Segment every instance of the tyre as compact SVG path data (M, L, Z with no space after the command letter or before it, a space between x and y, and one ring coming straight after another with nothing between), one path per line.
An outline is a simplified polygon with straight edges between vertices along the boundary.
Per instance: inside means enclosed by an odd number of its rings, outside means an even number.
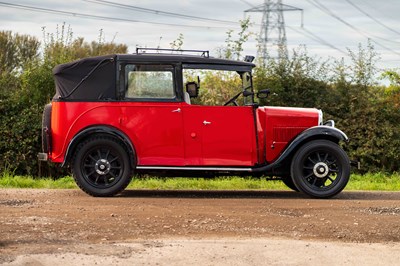
M78 186L86 193L93 196L103 196L101 197L113 196L123 191L130 182L132 174L132 170L127 152L122 144L114 138L102 136L98 136L96 137L92 137L79 144L76 151L73 159L72 170L74 178Z
M51 118L52 104L46 104L44 108L44 111L42 117L42 136L41 140L42 144L42 150L44 153L48 153L50 150L51 141L49 136L52 135L48 132L51 128Z
M281 178L284 184L289 188L294 191L299 192L298 188L294 185L292 178L289 176L285 176Z
M325 140L315 140L305 144L296 152L291 165L291 170L292 180L295 186L302 192L310 196L318 198L329 198L334 196L342 191L348 183L350 174L350 162L346 153L336 143Z

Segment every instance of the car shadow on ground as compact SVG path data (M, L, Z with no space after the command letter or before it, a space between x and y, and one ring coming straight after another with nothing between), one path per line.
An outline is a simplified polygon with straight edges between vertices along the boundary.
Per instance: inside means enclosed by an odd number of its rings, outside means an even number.
M128 189L121 193L120 197L152 197L175 198L307 198L307 196L297 192L289 191L262 191L240 190L130 190Z
M159 198L256 198L279 199L315 199L301 193L292 191L263 191L241 190L163 190L130 190L128 189L119 195L119 197L137 197L152 198L152 197ZM330 199L337 200L400 200L400 192L381 192L359 191L345 191Z

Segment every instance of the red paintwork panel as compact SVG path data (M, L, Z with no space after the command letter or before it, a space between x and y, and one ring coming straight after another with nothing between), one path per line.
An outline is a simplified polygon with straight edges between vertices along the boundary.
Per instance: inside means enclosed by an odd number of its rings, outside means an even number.
M128 136L135 148L139 165L177 166L194 165L250 166L255 164L257 160L255 149L254 126L251 107L234 107L200 106L188 105L184 103L178 103L98 102L53 102L52 117L52 152L49 156L53 162L63 162L66 150L73 137L82 130L91 126L100 125L112 126L121 131ZM205 120L212 123L208 125L203 125Z
M144 104L134 103L126 103L121 106L121 115L122 119L121 128L130 138L136 150L138 162L138 165L154 165L177 166L185 166L184 155L183 126L182 114L176 110L180 109L181 103L148 103Z
M108 125L118 127L118 119L120 111L118 104L113 103L67 102L53 102L52 105L51 129L52 139L52 152L49 156L53 162L63 162L66 150L72 138L83 129L89 126L103 124L106 120Z
M143 165L176 165L180 166L184 165L182 115L173 111L180 107L181 103L149 103L101 102L86 103L78 102L53 102L52 125L53 150L51 157L54 162L62 162L68 145L73 137L82 130L88 127L98 125L105 125L114 127L127 135L134 146L138 160L138 164Z
M255 138L255 130L252 107L220 106L207 106L191 105L183 104L182 109L184 124L185 156L187 165L222 166L253 166L257 161Z
M318 125L318 110L311 108L299 108L277 107L262 107L259 112L263 112L265 115L265 123L264 138L266 141L265 149L266 159L267 162L272 162L277 159L287 145L299 134L306 129Z
M240 107L232 106L208 106L190 105L179 102L165 103L157 102L52 102L52 151L49 158L54 162L63 162L67 148L73 137L85 128L97 125L104 125L113 127L127 135L135 148L138 161L138 165L175 166L252 166L256 164L274 161L293 138L305 129L317 125L318 121L318 113L316 109L265 107L258 108L256 115L256 127L253 116L253 107L249 106ZM258 149L256 137L258 137Z

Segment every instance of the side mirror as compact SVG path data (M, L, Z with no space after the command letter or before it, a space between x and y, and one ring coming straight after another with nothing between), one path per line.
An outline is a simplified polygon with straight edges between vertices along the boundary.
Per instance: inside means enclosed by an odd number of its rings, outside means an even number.
M249 96L254 95L254 93L250 91L244 90L243 93L244 98L245 97Z
M257 92L256 96L257 94L257 98L264 99L268 97L270 93L269 89L263 89L265 90L261 90L258 92Z
M198 97L199 91L199 87L197 83L195 82L187 82L186 85L186 90L190 97L190 98L194 98Z

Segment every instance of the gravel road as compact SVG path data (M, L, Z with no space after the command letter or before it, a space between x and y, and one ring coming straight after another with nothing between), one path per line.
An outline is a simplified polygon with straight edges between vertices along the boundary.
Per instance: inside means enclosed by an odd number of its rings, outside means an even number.
M207 265L259 265L263 264L284 265L312 265L323 263L327 265L399 265L400 257L400 192L343 192L334 199L324 200L306 198L302 194L286 191L147 191L126 190L121 196L110 198L96 198L88 196L79 190L13 189L0 189L0 265L97 265L101 264L126 265L186 265L190 264Z

